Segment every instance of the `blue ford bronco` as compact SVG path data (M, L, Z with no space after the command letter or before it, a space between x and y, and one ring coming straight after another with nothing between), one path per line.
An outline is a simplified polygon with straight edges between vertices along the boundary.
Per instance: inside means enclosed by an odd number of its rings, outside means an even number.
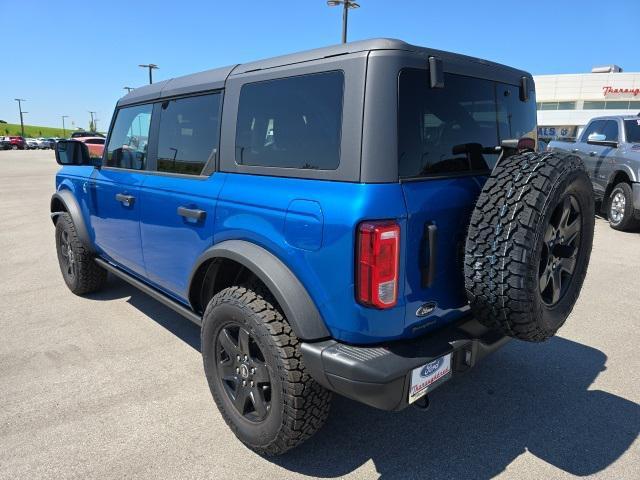
M51 205L58 258L64 280L72 292L81 296L104 288L108 273L120 277L201 326L203 365L213 398L228 425L242 442L261 454L281 454L310 437L327 419L332 391L383 410L399 410L411 404L427 408L429 393L451 377L465 372L512 337L537 342L553 336L573 308L586 274L593 239L594 203L591 183L578 156L560 153L535 153L536 125L535 90L531 74L483 60L410 45L398 40L376 38L202 72L135 89L118 101L101 159L92 157L84 143L72 140L58 142L55 159L61 164Z

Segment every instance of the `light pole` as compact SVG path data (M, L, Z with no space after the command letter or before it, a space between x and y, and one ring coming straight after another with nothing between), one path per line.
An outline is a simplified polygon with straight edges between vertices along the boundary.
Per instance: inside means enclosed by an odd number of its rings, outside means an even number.
M97 112L93 111L89 111L89 112L91 116L91 121L89 130L91 131L95 131L94 114Z
M146 68L148 68L149 74L149 84L151 84L153 83L152 76L152 70L160 68L155 64L140 64L139 67Z
M343 5L343 14L342 37L342 43L347 43L347 35L348 13L348 9L355 9L360 7L359 3L349 0L328 0L326 4L332 7Z
M126 92L129 93L135 88L126 86L122 88L128 91Z
M23 112L21 108L21 102L25 102L27 100L23 99L17 98L13 100L18 101L20 114L21 131L21 135L24 139L25 134L24 133L24 128L23 117L24 113L28 113L27 112Z
M68 115L63 115L60 117L62 117L63 135L64 138L66 138L65 120L65 118L68 118Z

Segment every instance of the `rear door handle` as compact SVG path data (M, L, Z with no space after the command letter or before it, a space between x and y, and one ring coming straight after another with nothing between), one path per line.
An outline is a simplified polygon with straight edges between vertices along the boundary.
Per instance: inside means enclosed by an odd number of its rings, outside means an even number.
M115 199L123 204L123 205L128 207L133 205L135 201L135 197L126 194L120 193L115 194Z
M205 211L198 209L193 209L182 206L177 208L177 214L185 218L192 219L199 221L204 219L206 215Z
M570 151L573 153L578 153L579 151L579 149L577 148L575 148Z
M437 226L432 223L427 223L424 228L423 241L423 261L421 269L421 279L422 286L427 288L432 286L435 277L437 253Z

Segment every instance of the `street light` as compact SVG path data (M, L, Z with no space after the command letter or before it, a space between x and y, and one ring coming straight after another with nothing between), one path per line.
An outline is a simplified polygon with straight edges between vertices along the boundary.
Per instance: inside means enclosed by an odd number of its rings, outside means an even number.
M25 102L27 100L23 99L17 98L13 100L18 101L20 114L21 131L21 135L24 139L25 134L24 133L24 128L23 117L24 113L28 113L27 112L23 112L21 108L21 102Z
M149 72L149 84L151 84L153 83L152 78L152 70L160 68L155 64L140 64L139 67L146 68L148 68Z
M122 88L128 91L126 92L129 93L135 88L126 86Z
M63 135L64 138L66 138L65 120L65 118L66 118L70 117L67 115L63 115L60 117L62 117Z
M360 7L359 3L349 0L328 0L326 5L333 7L343 5L343 14L342 37L342 43L347 43L347 34L348 12L349 9L355 9Z

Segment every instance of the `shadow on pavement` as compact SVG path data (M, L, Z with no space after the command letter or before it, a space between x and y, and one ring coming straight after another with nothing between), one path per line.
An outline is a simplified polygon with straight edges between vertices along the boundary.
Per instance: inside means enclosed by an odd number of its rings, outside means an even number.
M607 392L588 389L600 372L606 369L606 355L599 350L557 336L542 345L513 341L468 373L454 379L437 390L431 397L432 408L426 413L410 408L398 413L383 412L335 395L328 423L311 439L285 456L266 459L291 471L322 478L341 477L372 461L382 478L415 478L428 479L451 478L490 478L505 470L518 456L528 451L550 464L570 474L584 476L599 472L614 462L629 448L640 432L640 405ZM161 304L119 280L112 279L107 290L91 298L102 300L131 296L129 302L156 322L196 349L200 348L199 328Z
M195 349L200 351L200 329L199 327L156 300L150 297L124 281L109 274L108 286L102 291L92 294L86 296L86 298L103 301L118 299L129 297L128 302L130 304L154 321Z

